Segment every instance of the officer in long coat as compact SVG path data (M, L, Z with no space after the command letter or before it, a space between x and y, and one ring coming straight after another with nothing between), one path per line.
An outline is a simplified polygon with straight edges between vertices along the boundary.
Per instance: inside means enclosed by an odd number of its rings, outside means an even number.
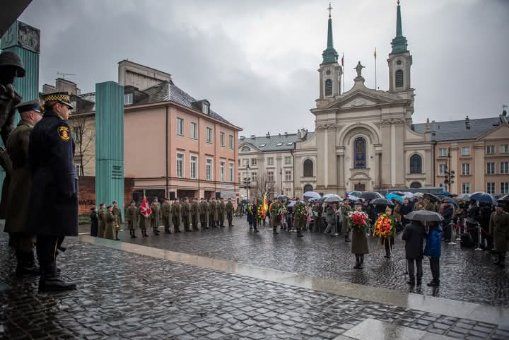
M210 229L209 228L207 224L208 209L208 205L207 201L203 198L202 197L199 206L199 212L201 227L202 230L206 229Z
M149 226L150 222L150 215L146 216L142 213L142 207L141 204L138 210L139 225L142 235L142 237L148 237L148 235L146 231L147 230L147 226Z
M220 222L219 220L221 208L220 201L219 199L216 199L215 203L214 220L215 226L218 227L220 226Z
M225 204L223 198L220 198L220 200L218 206L218 223L220 227L224 227L225 211L226 209Z
M123 224L122 214L120 208L118 207L118 203L117 201L113 201L112 211L113 215L115 215L115 221L114 228L115 238L116 240L120 240L118 236L121 226L122 222Z
M135 228L137 220L138 214L138 209L137 209L135 201L132 201L127 209L126 219L128 223L128 228L130 233L130 237L132 238L136 238Z
M106 222L104 238L107 239L114 239L114 233L117 221L118 221L118 217L113 213L113 206L109 206L108 205L105 213L105 222Z
M98 229L98 237L103 238L104 238L106 223L106 218L105 216L106 212L106 208L104 203L100 203L98 211L99 228Z
M31 168L32 182L38 185L32 185L27 225L27 230L37 236L37 251L41 272L41 278L39 284L39 291L56 291L76 289L76 285L62 280L57 272L56 261L56 250L58 242L66 236L78 236L78 183L73 159L74 151L74 141L67 121L72 108L69 95L63 92L44 95L45 109L43 118L34 128L30 136L29 149L29 163Z
M42 109L38 100L19 104L18 109L21 119L17 127L10 135L7 141L7 152L12 164L12 172L10 176L10 183L8 188L7 203L7 212L5 228L5 232L9 232L14 248L17 261L16 273L18 277L26 274L31 275L39 273L39 269L35 266L34 249L34 235L27 232L26 223L26 218L28 213L30 192L32 187L31 176L28 159L29 138L35 124L42 119Z
M505 259L506 253L508 249L509 235L509 213L503 210L503 205L509 206L509 201L499 200L495 212L491 213L489 224L489 234L493 237L494 247L494 252L496 256L495 264L499 265L501 268L505 267Z
M231 201L231 197L230 199L229 197L225 207L228 224L229 228L233 226L232 221L233 217L234 207Z
M209 226L210 228L214 228L216 225L216 203L214 199L212 198L211 198L208 205L209 209L208 208L209 218Z
M171 207L170 200L166 197L162 205L161 210L161 214L162 216L165 233L170 234L171 232L170 228L171 218Z
M174 232L179 233L180 231L180 220L181 210L181 206L178 200L176 200L172 203L171 208L172 221L174 226Z
M197 231L199 230L198 222L199 218L199 209L198 202L196 201L197 200L193 198L191 199L190 210L191 218L192 230Z
M188 232L189 231L190 231L189 227L190 217L190 206L186 197L181 205L181 214L182 222L184 226L184 231Z
M152 211L151 219L150 221L153 231L154 235L159 235L159 232L158 228L161 223L161 206L159 202L157 197L155 197L150 207Z

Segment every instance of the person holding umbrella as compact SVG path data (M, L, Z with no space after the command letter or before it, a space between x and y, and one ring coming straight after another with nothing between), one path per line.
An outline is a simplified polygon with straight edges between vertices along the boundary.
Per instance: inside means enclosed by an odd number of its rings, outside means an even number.
M405 242L405 252L407 263L409 278L408 285L413 286L417 283L417 287L421 286L423 272L422 265L423 253L424 239L426 235L423 224L418 220L414 220L410 219L410 223L405 226L402 237ZM415 276L415 267L417 270L417 276Z

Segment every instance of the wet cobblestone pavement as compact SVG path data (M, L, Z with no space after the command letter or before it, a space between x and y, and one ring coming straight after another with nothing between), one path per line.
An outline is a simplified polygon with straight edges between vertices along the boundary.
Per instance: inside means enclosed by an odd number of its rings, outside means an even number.
M314 277L329 278L359 284L408 291L406 271L406 262L404 256L404 242L397 238L392 259L384 259L385 251L376 239L370 239L370 252L365 259L365 269L361 271L353 270L354 258L350 251L350 243L345 243L343 237L332 238L324 234L305 232L305 237L297 238L295 233L282 232L274 238L271 227L261 227L261 232L257 234L249 232L246 219L235 218L234 227L182 233L168 235L163 232L158 236L153 236L150 229L148 238L130 239L128 232L123 232L121 236L123 241L179 252L248 263L258 266L299 273ZM500 306L509 306L509 279L508 270L501 270L491 264L489 254L471 249L461 249L459 243L455 245L443 245L441 261L441 288L433 292L431 288L423 286L422 290L413 290L412 292L438 296L450 299ZM431 278L428 259L423 260L424 274L423 282L429 282Z
M78 282L78 291L58 294L37 294L37 279L14 280L12 254L8 248L5 236L0 236L0 279L9 285L10 289L0 292L0 337L11 339L83 338L88 339L106 338L217 339L333 339L367 319L374 319L436 334L469 339L508 339L509 332L492 324L374 303L256 279L204 269L80 242L75 239L65 240L69 250L59 258L59 266L65 274Z

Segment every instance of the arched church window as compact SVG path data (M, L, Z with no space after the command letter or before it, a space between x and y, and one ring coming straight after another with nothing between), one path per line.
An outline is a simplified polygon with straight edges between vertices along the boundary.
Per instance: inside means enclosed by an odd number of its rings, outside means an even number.
M303 171L304 177L313 177L313 161L309 159L306 159L303 164Z
M327 79L325 82L325 96L331 96L332 94L332 81L331 79Z
M416 154L415 154L410 157L410 174L421 174L422 172L422 158L420 155Z
M422 184L419 182L413 182L410 184L410 188L414 188L417 189L422 187Z
M313 191L313 186L309 184L306 184L303 189L304 193L309 191Z
M398 87L403 87L404 82L403 75L403 70L397 70L395 73L395 86Z
M362 137L357 137L354 141L354 168L357 169L365 169L366 167L366 140Z

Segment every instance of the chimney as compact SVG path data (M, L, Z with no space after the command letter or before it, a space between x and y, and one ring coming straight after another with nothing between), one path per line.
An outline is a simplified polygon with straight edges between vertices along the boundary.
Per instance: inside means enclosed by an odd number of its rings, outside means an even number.
M266 138L270 138L270 132L267 132L266 137Z
M245 136L240 136L240 140L242 141L245 140Z
M80 90L77 87L76 83L73 82L69 80L62 78L57 78L56 81L56 88L57 92L67 92L71 95L79 95Z
M284 136L287 137L288 137L288 133L286 132L284 132Z
M465 121L465 126L467 130L470 130L470 120L468 116L466 116Z

